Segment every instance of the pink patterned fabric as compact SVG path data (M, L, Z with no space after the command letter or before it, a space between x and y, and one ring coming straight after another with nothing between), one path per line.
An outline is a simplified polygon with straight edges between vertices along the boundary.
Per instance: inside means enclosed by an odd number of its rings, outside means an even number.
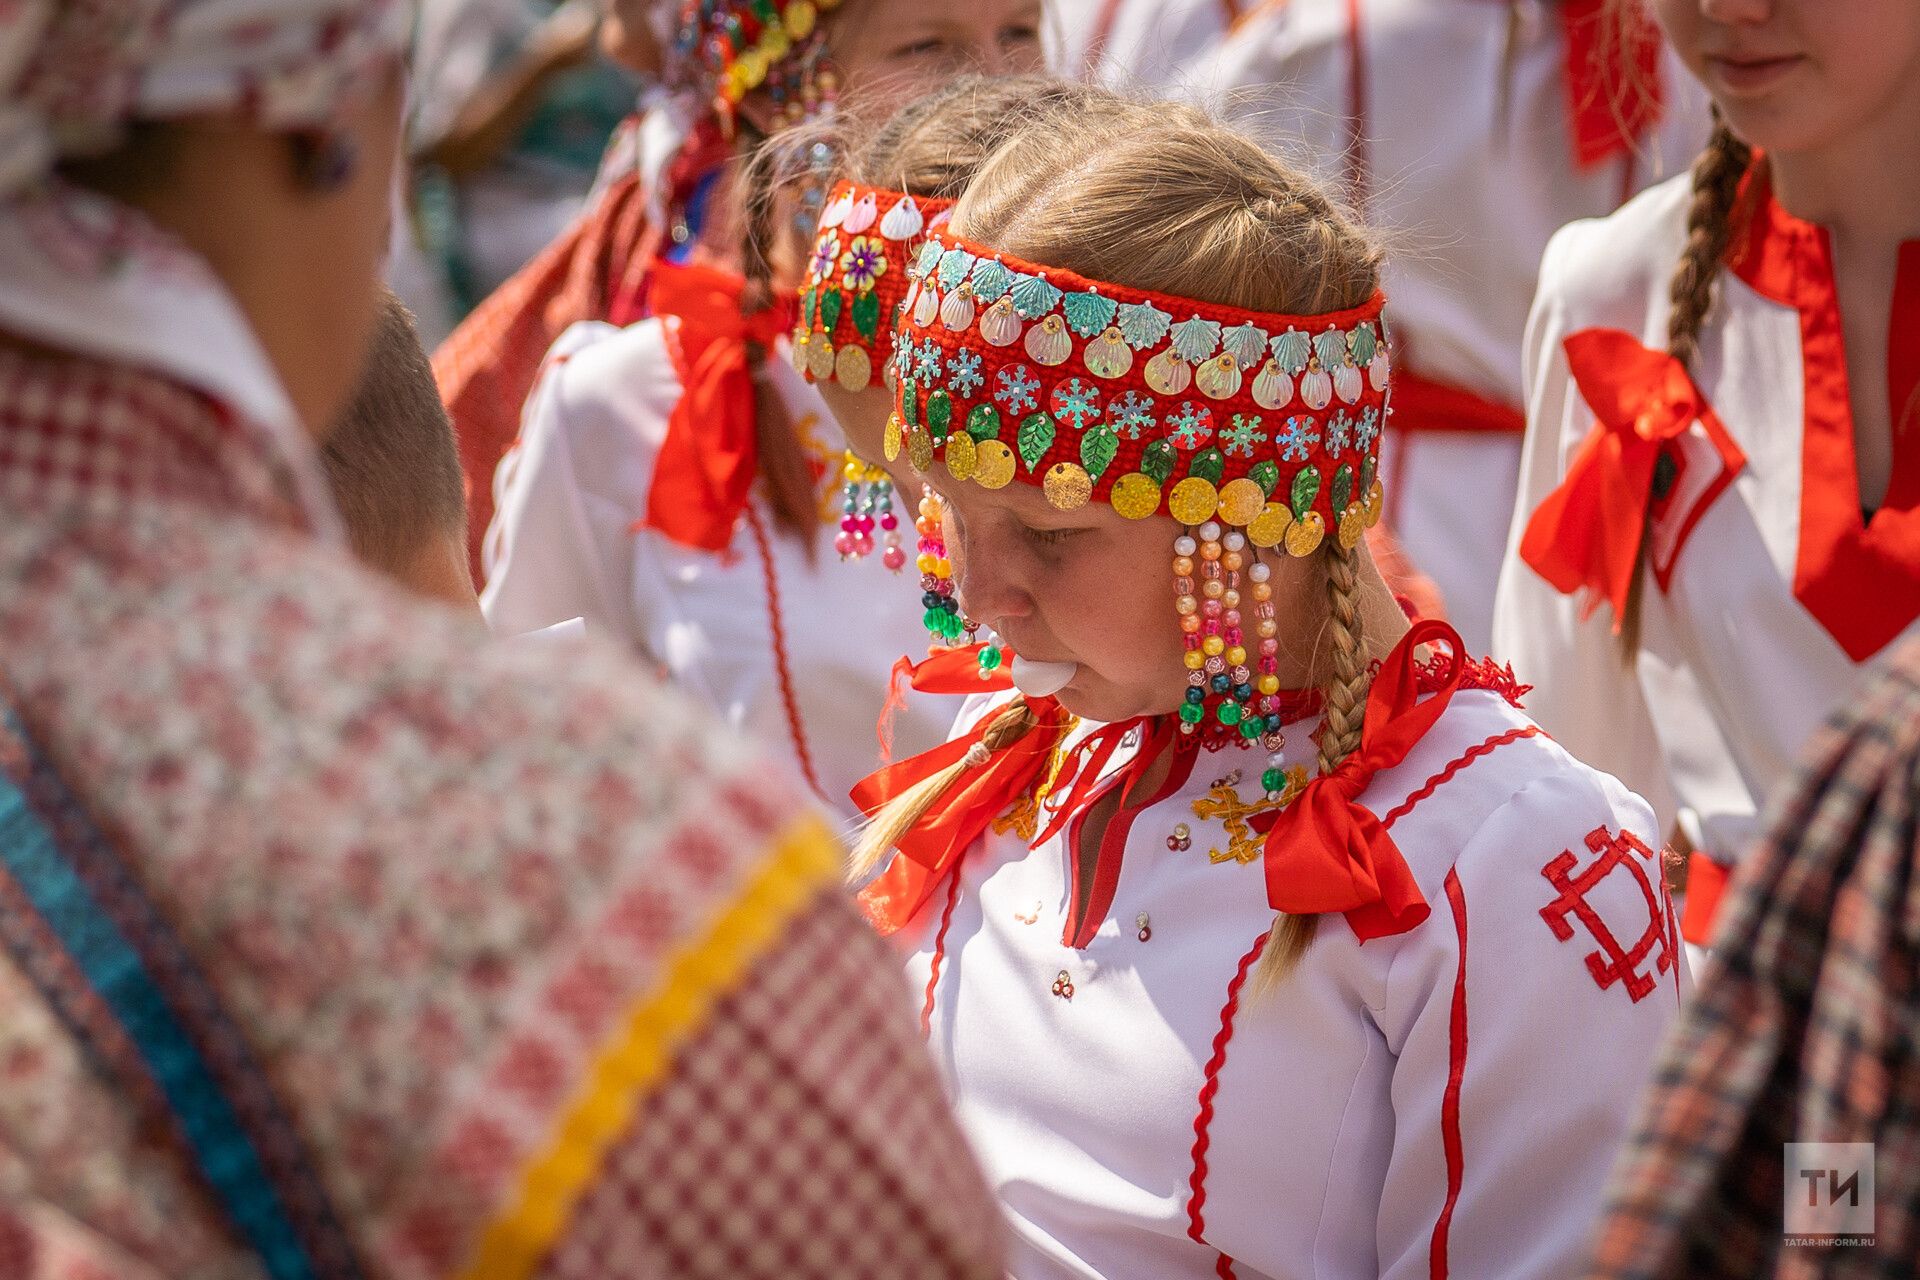
M494 645L466 619L401 594L307 535L271 446L198 395L129 368L0 356L0 663L28 735L47 751L201 968L294 1123L320 1182L372 1276L441 1277L470 1264L481 1232L508 1204L623 1014L660 984L667 959L697 938L767 863L773 835L798 809L753 755L713 731L610 648L584 645L557 664L550 649ZM641 1122L602 1161L552 1250L550 1271L578 1278L666 1275L662 1242L698 1198L707 1171L659 1159L659 1133L646 1121L713 1105L719 1068L740 1082L711 1120L748 1151L804 1151L807 1168L843 1171L829 1239L909 1225L876 1250L873 1270L833 1261L724 1275L997 1276L994 1213L919 1051L903 989L834 886L825 882L719 1007L694 1026L677 1065L645 1096ZM9 953L0 948L0 1275L45 1280L255 1277L260 1268L221 1221L165 1123L107 1063L84 1055ZM753 1258L803 1259L822 1225L759 1202L728 1229L755 1237ZM648 1204L653 1241L630 1236L634 1200Z

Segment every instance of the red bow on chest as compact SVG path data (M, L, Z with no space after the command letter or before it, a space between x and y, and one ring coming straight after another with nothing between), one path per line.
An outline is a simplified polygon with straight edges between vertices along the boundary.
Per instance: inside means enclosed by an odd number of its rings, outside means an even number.
M1520 557L1561 593L1584 594L1583 618L1603 601L1612 605L1616 632L1624 615L1650 510L1654 502L1661 454L1697 421L1726 456L1732 442L1682 364L1669 354L1647 348L1631 335L1614 329L1587 329L1569 336L1563 344L1572 378L1598 420L1573 458L1565 477L1530 516L1519 549ZM1738 469L1738 450L1727 460Z

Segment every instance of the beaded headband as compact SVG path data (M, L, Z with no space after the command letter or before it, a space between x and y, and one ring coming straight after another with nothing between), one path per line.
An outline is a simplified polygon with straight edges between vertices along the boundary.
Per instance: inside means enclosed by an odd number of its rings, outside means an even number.
M792 360L809 381L833 380L852 393L865 389L892 357L896 314L908 290L908 271L929 225L943 221L954 202L842 181L824 208L800 297L800 321L793 334Z
M1253 312L1132 289L1029 263L935 230L918 255L895 335L896 398L884 445L889 462L904 449L920 471L942 460L952 477L996 490L1017 479L1041 486L1054 507L1070 511L1098 499L1132 520L1164 512L1188 527L1215 520L1241 530L1256 547L1284 546L1295 557L1313 554L1330 532L1350 548L1382 514L1377 452L1388 408L1390 364L1381 293L1350 310L1308 317Z
M713 85L715 106L724 119L731 119L734 110L749 93L772 80L784 93L787 63L817 62L821 52L818 25L820 13L836 9L842 0L683 0L677 29L676 50L683 59L696 60ZM834 84L812 85L811 65L803 70L794 91L833 92ZM813 105L796 100L783 104L794 119L812 114Z

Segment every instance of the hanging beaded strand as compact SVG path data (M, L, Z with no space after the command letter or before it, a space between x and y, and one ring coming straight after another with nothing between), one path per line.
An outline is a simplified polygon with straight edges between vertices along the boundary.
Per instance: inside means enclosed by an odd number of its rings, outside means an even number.
M1224 532L1218 522L1210 521L1175 538L1173 567L1177 610L1183 635L1188 685L1179 715L1183 734L1199 735L1203 745L1216 750L1237 738L1248 743L1260 738L1276 753L1280 746L1281 703L1277 673L1277 626L1271 601L1270 570L1256 559L1249 566L1247 538L1237 530ZM1257 679L1249 664L1241 610L1243 584L1250 588L1260 641Z
M893 485L887 472L881 467L865 464L849 450L844 456L842 475L845 482L840 530L834 541L835 549L843 561L861 559L875 551L877 542L883 545L882 560L889 570L899 572L907 562L893 500Z
M939 500L930 489L923 487L916 526L919 539L916 565L921 573L923 621L934 647L950 647L959 643L966 629L960 617L940 515Z

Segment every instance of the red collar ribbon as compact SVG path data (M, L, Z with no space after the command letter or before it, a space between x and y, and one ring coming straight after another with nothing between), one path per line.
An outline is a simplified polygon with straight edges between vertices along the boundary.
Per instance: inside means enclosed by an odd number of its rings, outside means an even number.
M1605 600L1613 606L1616 632L1621 625L1653 496L1656 465L1663 449L1709 411L1683 365L1667 353L1651 350L1625 331L1589 328L1569 336L1564 343L1572 378L1598 419L1571 462L1565 477L1530 516L1520 546L1520 557L1560 592L1571 595L1584 590L1583 618Z
M1427 620L1416 623L1378 670L1367 698L1361 746L1331 773L1314 778L1288 807L1256 816L1249 825L1265 833L1264 862L1269 904L1277 911L1293 914L1341 912L1360 941L1405 933L1425 921L1431 910L1395 842L1376 816L1357 801L1379 772L1398 765L1444 713L1466 670L1464 647L1457 633L1443 621ZM1451 650L1443 672L1430 664L1424 675L1414 653L1418 646L1441 641ZM1435 691L1422 701L1422 685Z
M1066 756L1042 806L1050 817L1033 842L1036 846L1053 837L1093 800L1102 783L1104 770L1129 733L1139 733L1139 748L1121 772L1122 804L1127 804L1137 783L1174 737L1172 716L1142 717L1102 725L1084 737Z
M982 642L969 645L935 650L917 664L907 654L899 658L891 669L887 694L876 725L883 761L891 761L894 718L906 699L906 687L916 692L966 696L974 693L1003 691L1012 688L1010 673L1012 652L1003 648L1002 664L989 672L979 666L979 654L986 647Z
M650 286L651 309L664 320L669 353L684 390L671 415L655 465L643 525L685 546L723 552L730 546L736 522L747 503L758 466L752 345L766 349L793 324L792 299L746 316L739 310L744 281L736 274L702 266L656 262Z
M1575 161L1581 169L1590 169L1614 157L1626 155L1661 118L1663 108L1660 75L1662 36L1656 24L1636 6L1621 5L1618 14L1609 19L1609 0L1561 0L1561 11L1566 53L1565 78Z
M859 901L871 923L884 936L904 928L959 857L1015 800L1035 783L1071 718L1054 698L1028 698L1025 704L1038 722L1035 728L966 772L898 842L899 854L882 874L860 892ZM966 735L869 775L852 789L851 798L869 818L891 800L964 758L999 712L987 713Z

